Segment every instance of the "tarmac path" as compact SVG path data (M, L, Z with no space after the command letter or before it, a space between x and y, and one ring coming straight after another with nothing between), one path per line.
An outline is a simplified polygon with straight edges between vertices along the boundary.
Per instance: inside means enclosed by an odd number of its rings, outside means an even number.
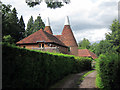
M83 75L89 71L85 71L85 72L74 74L66 76L65 78L58 82L56 84L51 87L52 88L82 88L80 89L85 88L94 90L95 89L96 90L95 79L96 81L96 71L94 71L86 76L83 81L82 81L80 85L78 84L77 83L82 75Z
M96 78L96 71L93 72L87 75L83 81L79 86L79 88L96 88L95 82Z

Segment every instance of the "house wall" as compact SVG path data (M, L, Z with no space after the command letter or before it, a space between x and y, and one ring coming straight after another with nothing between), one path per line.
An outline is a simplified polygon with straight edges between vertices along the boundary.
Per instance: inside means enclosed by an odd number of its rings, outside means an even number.
M60 49L61 53L68 54L69 52L68 53L68 48L64 47L59 47L59 51Z
M70 47L70 54L73 55L78 56L78 47Z
M25 46L25 48L29 49L31 49L35 47L39 47L38 46L36 43L35 45L16 45L22 48L24 48L24 47Z
M39 46L39 44L41 44L42 47L42 44L44 44L44 47L58 47L58 50L57 51L53 50L44 50L47 51L54 52L52 51L56 52L60 51L58 52L68 54L68 48L66 47L58 46L60 45L51 44L51 46L48 46L48 44L40 43L35 44L31 45L16 45L22 48L24 48L24 47L25 46L25 48L29 49L37 48L41 48Z

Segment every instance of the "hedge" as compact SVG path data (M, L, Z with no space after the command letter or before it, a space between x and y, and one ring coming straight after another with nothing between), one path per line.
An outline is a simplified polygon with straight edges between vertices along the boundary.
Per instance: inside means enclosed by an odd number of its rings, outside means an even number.
M97 71L96 82L97 87L100 88L107 90L111 90L120 89L120 56L117 54L114 53L110 54L100 55L100 56L97 60L96 67Z
M89 58L82 58L76 57L69 55L51 53L38 51L25 49L14 46L9 45L7 44L3 44L2 47L3 60L2 61L2 77L3 81L2 82L3 88L47 88L49 87L65 76L71 73L76 73L91 69L91 59Z

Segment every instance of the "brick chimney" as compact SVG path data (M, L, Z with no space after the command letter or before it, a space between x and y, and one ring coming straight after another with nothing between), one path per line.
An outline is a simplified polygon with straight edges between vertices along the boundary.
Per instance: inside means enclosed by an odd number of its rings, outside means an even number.
M65 18L64 30L63 28L62 35L62 40L64 44L70 48L70 54L75 55L77 56L78 54L78 46L76 40L70 27L70 24L68 16Z
M51 29L50 24L49 18L48 17L46 22L44 31L45 31L50 34L53 34Z

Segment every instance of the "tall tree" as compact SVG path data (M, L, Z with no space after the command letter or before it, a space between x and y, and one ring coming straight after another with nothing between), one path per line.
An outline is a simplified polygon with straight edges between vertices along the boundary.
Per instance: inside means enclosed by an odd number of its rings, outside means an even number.
M25 24L23 18L23 16L21 16L19 21L19 25L21 30L20 29L21 36L20 40L21 39L25 37Z
M8 5L2 4L2 37L5 37L3 36L8 35L9 31L9 20L8 22L9 15L8 17L9 13L11 13L11 8L10 10L11 6L12 5Z
M26 37L33 33L34 27L34 21L32 15L28 21L27 26L26 32L25 30L25 35Z
M90 47L90 43L88 39L84 38L83 40L78 43L80 49L89 49Z
M110 52L114 52L115 51L111 43L107 40L101 40L99 44L98 44L96 48L95 46L95 53L98 57L100 54L104 54Z
M9 15L9 16L8 20L10 25L10 30L9 28L10 32L11 38L12 36L15 40L15 42L19 41L21 36L22 35L18 32L20 32L20 28L18 22L19 24L19 20L17 16L17 11L14 7L13 9Z
M95 53L96 53L96 51L98 47L99 44L95 42L96 43L91 44L89 50Z
M110 27L110 29L112 32L108 34L106 34L106 40L107 40L115 46L118 53L119 52L120 54L120 25L119 21L115 19Z
M101 40L99 44L94 46L95 45L91 45L90 50L94 51L98 57L100 54L110 53L114 53L112 52L116 53L116 50L119 54L120 52L120 22L119 24L118 20L115 19L111 25L110 27L111 33L110 31L107 35L106 33L106 39L105 40Z
M2 24L3 28L2 26L3 32L2 38L3 37L8 35L12 36L10 37L14 39L14 42L16 42L20 40L21 34L19 33L21 29L20 28L19 23L18 25L19 21L19 20L17 16L17 11L14 7L12 11L11 9L11 5L8 5L2 4Z
M12 11L9 15L9 19L10 23L12 23L17 25L19 20L18 21L17 13L18 15L16 8L14 7Z
M35 32L41 29L44 29L45 27L45 25L40 16L37 16L37 18L34 23L34 31L32 32Z

